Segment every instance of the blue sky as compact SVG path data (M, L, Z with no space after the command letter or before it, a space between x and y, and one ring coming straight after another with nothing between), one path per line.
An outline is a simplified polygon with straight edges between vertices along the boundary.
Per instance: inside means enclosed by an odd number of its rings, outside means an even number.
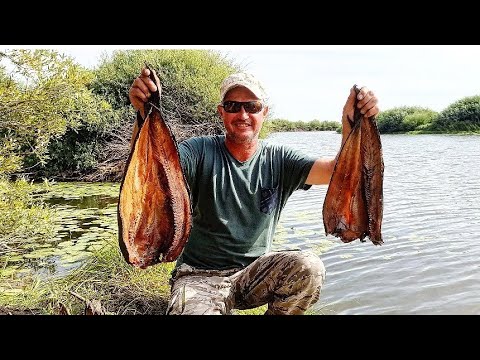
M350 88L353 84L364 85L375 91L381 111L400 106L423 106L439 112L452 103L466 96L480 95L480 45L353 45L322 45L282 46L278 45L250 46L207 46L183 46L168 46L168 48L212 48L223 52L261 80L269 93L274 117L283 118L290 120L340 120L341 112ZM53 48L72 56L80 63L92 68L99 62L101 52L109 52L116 49L133 49L139 46L66 45L48 46L36 46L38 48ZM141 47L144 48L166 48L159 45Z

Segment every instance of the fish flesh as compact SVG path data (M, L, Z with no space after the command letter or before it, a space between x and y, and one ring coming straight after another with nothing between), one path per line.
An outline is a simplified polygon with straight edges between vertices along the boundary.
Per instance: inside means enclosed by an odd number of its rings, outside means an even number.
M366 235L376 245L381 245L383 241L381 231L383 215L383 181L384 167L380 135L374 117L367 117L361 114L357 107L358 99L354 104L353 120L348 118L352 129L341 149L331 177L323 207L323 221L326 235L331 234L339 238L346 243L359 239L363 242ZM360 90L354 85L357 95Z
M328 188L323 207L323 218L326 235L331 234L339 238L344 242L350 242L359 239L363 242L366 235L376 245L381 245L383 241L381 231L383 212L383 179L384 167L380 135L374 117L366 117L362 115L357 107L357 99L354 104L353 119L348 118L352 129L340 151ZM354 85L356 93L360 90Z
M157 263L174 261L181 253L189 237L192 221L192 210L190 194L190 190L181 166L177 143L171 130L162 114L160 104L160 97L161 87L150 68L150 78L157 84L157 91L151 95L150 99L145 105L145 121L138 114L137 119L139 129L132 145L121 184L117 212L120 248L125 259L128 263L140 268L144 268Z

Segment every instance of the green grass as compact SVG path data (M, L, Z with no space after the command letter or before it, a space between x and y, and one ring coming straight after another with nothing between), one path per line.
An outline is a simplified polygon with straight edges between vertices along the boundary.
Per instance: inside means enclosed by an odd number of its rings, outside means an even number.
M72 313L81 313L86 304L73 294L78 294L83 298L89 301L94 300L99 300L108 313L121 315L126 314L164 314L169 293L169 287L168 280L174 263L160 264L144 269L139 269L127 264L120 253L116 239L112 239L107 245L95 252L85 264L60 280L53 281L49 284L50 292L50 297L58 303L62 303Z
M267 304L251 309L241 310L236 309L231 313L234 315L263 315L267 309Z
M2 286L10 292L1 292L0 301L0 307L42 314L57 314L60 307L65 307L70 314L82 314L85 308L85 301L98 300L109 314L164 314L169 293L169 287L168 280L174 263L156 265L143 270L135 268L125 262L119 250L116 239L112 238L104 247L94 252L84 264L64 277L42 281L32 276L19 279L4 277L0 278Z

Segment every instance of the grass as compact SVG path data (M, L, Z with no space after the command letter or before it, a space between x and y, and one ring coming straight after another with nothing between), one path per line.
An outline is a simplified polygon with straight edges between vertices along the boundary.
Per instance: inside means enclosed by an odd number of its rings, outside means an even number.
M251 309L243 310L234 309L232 313L234 315L263 315L267 309L267 304L266 304L259 307Z
M83 298L89 301L98 299L109 314L125 315L142 314L165 314L169 290L168 280L174 263L156 265L142 270L127 264L120 253L116 240L112 240L105 247L95 252L91 258L82 266L66 277L59 280L53 281L49 284L50 292L50 297L58 303L62 303L71 313L82 313L85 307L85 302L72 294L78 294Z
M112 238L104 247L98 250L80 267L74 270L65 277L43 281L35 280L34 276L20 280L10 279L1 279L4 288L10 289L9 293L0 295L0 307L4 308L3 312L10 310L39 314L57 314L61 308L65 308L70 314L83 314L85 307L85 301L99 300L108 314L164 314L169 293L169 286L168 281L170 272L173 268L173 264L162 264L142 270L133 267L127 264L120 253L116 240Z
M174 263L160 264L143 269L138 269L126 263L121 254L115 237L112 237L106 245L93 253L83 265L64 277L43 281L31 274L18 279L6 274L0 278L0 313L25 314L60 314L62 310L75 315L84 313L87 302L99 301L108 315L160 315L165 314L170 288L169 283L170 273L173 269ZM268 309L266 305L254 309L244 310L234 310L234 315L255 315L262 314Z

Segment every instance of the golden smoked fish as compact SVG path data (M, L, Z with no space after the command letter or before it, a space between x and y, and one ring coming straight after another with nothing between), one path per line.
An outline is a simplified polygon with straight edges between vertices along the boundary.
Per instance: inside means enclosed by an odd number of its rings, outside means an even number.
M192 212L189 188L182 170L176 141L160 110L160 85L150 69L150 77L157 85L157 92L152 95L149 102L145 104L145 119L142 123L141 116L137 117L139 130L133 142L121 184L117 212L119 232L119 245L125 260L130 264L142 268L161 262L175 261L182 251L189 237L192 220Z
M354 119L348 119L352 127L351 131L342 147L331 178L323 206L323 218L326 235L331 234L340 238L344 243L359 239L363 242L366 235L376 245L381 245L383 241L381 231L383 212L383 179L384 167L380 135L374 117L364 117L357 108L357 101L354 103ZM355 90L358 94L359 89L355 86Z

